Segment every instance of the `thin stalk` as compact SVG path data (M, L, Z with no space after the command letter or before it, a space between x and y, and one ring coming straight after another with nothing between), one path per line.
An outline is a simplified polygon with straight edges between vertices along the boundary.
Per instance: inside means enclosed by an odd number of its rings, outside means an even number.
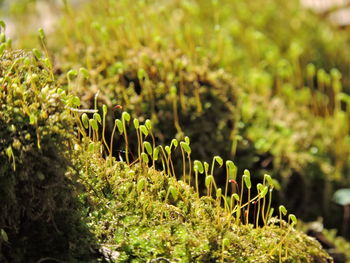
M170 173L170 168L169 164L168 159L166 156L166 154L162 146L161 148L163 155L163 157L166 161L167 171L167 175L172 175L168 173Z
M126 161L128 165L130 164L129 159L129 155L128 157L129 151L128 138L126 128L125 122L124 118L122 118L123 124L123 128L124 132L123 132L125 140L125 151Z
M139 157L141 161L141 153L144 152L144 146L143 141L142 132L140 132L140 138L139 136L140 140L140 157Z
M230 215L231 215L233 211L234 199L233 193L230 198L230 208L229 206L230 210Z
M153 134L151 130L150 132L152 139L152 149L155 149L156 148L155 139L154 135ZM155 169L155 159L154 161L152 157L152 165Z
M206 168L206 164L204 161L204 175L206 179L208 175L208 169ZM209 196L209 194L207 191L207 196Z
M258 206L256 220L256 228L258 228L259 224L260 209L260 199L258 199L257 202L258 202Z
M173 176L176 178L176 176L173 163L172 159L170 157L170 163L172 171Z
M265 211L266 199L264 196L263 201L261 211L262 218L264 223L265 226L266 224Z
M229 179L229 172L227 166L226 168L226 178L225 191L225 195L224 193L225 197L225 204L224 202L225 208L226 213L227 211L227 207L228 209L227 205L228 207L227 200L228 189Z
M213 158L211 168L211 175L213 178L213 179L210 184L210 189L209 187L210 191L209 189L210 193L209 196L213 195L212 194L212 186L214 185L215 190L217 190L217 188L214 178L214 170L215 162L215 158Z
M109 155L110 159L112 158L113 146L113 141L117 125L115 121L115 123L112 131L110 144L109 151Z
M46 56L49 62L49 69L52 80L54 80L55 79L52 66L51 60L48 58L50 57L49 54L46 43L45 39L44 39L40 37L41 43L44 50Z
M199 200L199 191L198 176L198 172L196 168L195 171L195 181L197 196Z
M189 177L189 186L191 186L191 179L192 175L191 177L192 170L192 168L190 154L188 154L189 169L189 175L188 173Z
M244 183L242 178L241 187L240 199L241 203L243 199Z
M185 184L186 182L186 163L184 151L182 147L179 148L181 148L182 160L183 168L182 166L183 170L183 178Z
M73 115L76 120L78 123L78 127L79 133L77 134L81 134L84 138L86 137L86 133L85 128L84 128L80 118L78 115L73 112Z
M106 116L107 115L103 114L103 118L102 133L102 140L104 144L107 149L108 153L109 152L109 148L105 138L105 132L106 120Z
M249 187L248 189L248 200L247 204L248 202L246 217L246 224L248 225L249 216L249 212L251 200L250 201L251 196L251 192Z
M164 160L165 159L164 156L164 152L162 148L164 148L160 146L160 147L162 150L161 160L163 169L163 172L166 172L166 168Z
M91 138L91 125L89 123L89 126L88 137Z
M282 213L280 209L279 212L279 216L280 224L280 228L282 228Z
M141 153L140 148L142 144L140 136L143 136L139 133L139 129L136 129L137 138L138 144L138 159L141 160Z
M270 213L271 208L272 194L272 189L270 189L269 192L269 200L266 213L265 220L266 220L265 224L269 222L268 221Z

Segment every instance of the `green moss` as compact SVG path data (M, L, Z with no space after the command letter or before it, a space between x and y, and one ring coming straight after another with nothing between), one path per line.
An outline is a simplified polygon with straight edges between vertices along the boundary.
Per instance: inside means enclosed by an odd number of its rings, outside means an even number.
M271 225L256 229L246 226L221 228L217 222L224 212L211 197L196 199L196 193L174 179L145 168L145 164L128 167L121 163L109 163L112 155L124 150L134 154L130 162L136 159L138 138L133 134L124 143L118 140L113 152L109 153L106 141L99 142L101 131L96 129L98 117L90 121L94 125L88 132L79 124L74 131L71 126L80 114L73 109L80 106L80 100L62 90L68 90L81 97L83 106L96 109L96 98L110 107L120 104L133 113L133 117L148 116L153 120L157 142L168 143L175 137L180 140L187 134L192 138L191 145L195 150L192 157L210 162L209 156L220 154L226 159L234 158L240 167L252 168L253 180L261 181L263 173L268 172L282 179L282 189L287 191L289 206L307 218L321 211L327 214L333 181L344 185L350 182L346 176L349 167L349 96L342 92L341 83L348 89L348 76L343 78L334 70L328 73L319 67L329 70L337 65L344 73L348 71L348 35L300 8L298 1L269 1L262 7L254 1L181 1L111 1L89 2L78 11L64 5L65 14L57 31L47 38L49 52L54 58L56 83L48 60L36 51L35 56L5 52L2 71L1 122L1 163L5 163L0 172L4 187L1 191L11 205L20 204L18 211L2 206L14 227L22 212L35 217L27 208L33 205L40 218L51 219L50 209L57 211L55 191L42 191L50 205L42 205L42 199L23 197L23 207L17 199L20 185L17 180L23 181L25 194L67 171L67 158L73 160L74 166L80 173L79 179L89 192L81 195L89 215L90 225L99 240L112 246L126 262L162 257L192 261L210 262L220 260L222 256L229 261L247 262L275 261L287 254L297 262L316 262L326 257L314 242L285 225L281 229ZM6 240L5 230L11 240L16 234L16 228L1 223L2 242ZM107 116L107 134L112 132L114 119L120 113L116 110ZM84 140L74 145L72 136L78 129ZM303 192L292 184L295 177L299 177L304 187ZM282 255L278 243L289 230L292 234L283 240ZM172 155L175 161L182 157L178 150ZM223 253L220 248L224 239L228 244ZM99 155L98 151L111 157L107 161ZM218 182L221 186L225 182L218 172ZM56 165L52 171L45 168L52 163ZM305 197L303 204L297 201L304 193ZM308 195L315 186L318 194ZM78 73L71 68L86 67ZM87 132L93 135L92 142L86 136ZM119 154L128 162L129 155ZM60 183L66 182L67 177L60 177ZM73 145L82 152L71 151ZM168 159L167 174L172 165ZM159 245L157 237L165 241ZM212 188L207 175L208 188ZM7 249L5 241L0 247ZM76 189L72 184L73 197ZM226 222L230 227L232 218Z
M122 162L113 162L112 167L110 162L100 158L96 155L89 157L84 153L88 161L86 173L81 178L82 183L86 185L89 197L87 201L91 209L89 214L90 226L101 243L121 254L115 262L145 262L152 259L164 258L170 261L193 262L279 262L280 256L284 262L327 262L328 257L315 240L295 230L285 222L282 227L274 225L273 220L267 225L258 228L240 223L226 213L223 208L217 205L217 201L210 197L204 197L198 198L193 188L184 183L151 168L141 168L138 163L131 167ZM167 199L167 189L172 187L177 190L178 196L169 195ZM139 187L139 181L145 182L144 187Z
M40 258L51 257L63 260L88 259L85 255L89 254L87 247L88 232L86 226L81 218L81 206L77 200L76 184L73 179L75 172L70 167L68 146L73 137L72 120L69 112L65 109L52 76L44 63L45 59L39 59L30 52L18 51L5 51L0 63L0 158L1 165L0 176L0 228L7 233L8 240L0 239L0 261L9 262L37 262Z
M267 192L275 187L275 183L266 175L266 181L258 186L258 195L250 196L250 171L245 170L239 193L238 202L221 194L214 179L210 183L207 179L212 177L216 163L223 166L223 161L218 155L213 158L212 166L205 164L205 179L209 194L201 197L194 187L196 183L187 184L183 181L178 181L169 167L173 164L170 156L178 142L173 140L170 147L165 145L166 153L162 151L157 161L168 164L161 170L156 170L148 165L144 158L135 160L130 165L123 161L118 161L108 153L109 149L103 146L103 142L96 140L96 134L90 133L89 137L85 130L81 128L82 143L76 150L75 166L80 167L80 181L86 188L84 199L89 211L89 225L101 244L118 253L117 262L143 262L162 258L170 261L193 262L278 262L282 260L288 262L327 262L329 257L314 239L293 229L297 219L292 215L288 215L288 223L274 216L268 204ZM124 135L130 131L126 127L126 122L122 121L119 129ZM248 215L249 205L255 211L251 224ZM147 139L147 133L138 136L139 144ZM235 175L231 174L227 179L234 183ZM197 172L198 160L192 169ZM144 148L140 156L147 155ZM202 168L198 168L199 174L204 172ZM122 112L123 119L129 114ZM215 195L210 194L214 188ZM153 126L148 122L148 128ZM175 166L177 159L173 159ZM89 132L92 126L90 121Z

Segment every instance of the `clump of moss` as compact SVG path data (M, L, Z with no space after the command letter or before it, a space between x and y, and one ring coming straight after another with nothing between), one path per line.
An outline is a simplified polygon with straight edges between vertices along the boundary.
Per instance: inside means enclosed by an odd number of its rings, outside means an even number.
M86 186L87 192L84 199L89 210L90 227L102 245L119 254L115 257L116 262L143 262L147 260L158 260L186 262L278 262L285 260L292 262L328 262L329 257L315 240L293 229L295 221L294 216L290 215L286 223L280 218L272 217L273 210L269 210L265 196L274 185L270 176L265 176L266 182L257 186L259 194L255 197L250 196L251 183L249 171L245 171L242 179L241 198L235 193L228 199L216 185L212 175L214 170L216 161L220 167L224 161L218 156L214 157L210 173L208 163L204 163L204 168L198 161L194 162L193 170L197 173L204 173L208 195L200 197L196 183L184 180L178 181L170 169L164 166L162 171L154 170L154 164L149 158L169 164L171 149L179 144L174 139L170 146L165 147L167 153L160 151L160 157L148 148L146 138L148 134L143 132L138 138L144 138L141 158L130 164L117 160L109 155L104 159L101 154L104 150L103 142L96 141L96 133L91 141L85 132L81 129L83 138L76 165L81 167L80 182ZM122 121L116 120L119 132L126 136L125 124L131 120L125 111L122 115ZM93 120L99 120L96 114L90 121L82 116L82 121L90 131L98 129ZM253 223L249 223L248 213L250 205L255 205L255 213ZM234 165L227 162L228 172L232 170L231 177L235 178ZM184 149L189 149L189 138L183 142ZM153 126L149 123L144 126L136 122L135 128ZM264 223L262 227L258 224L260 215ZM210 194L213 185L215 194ZM245 187L248 194L243 194ZM232 178L231 183L237 183ZM104 117L107 113L105 106ZM186 178L190 178L190 171Z
M206 196L199 199L193 188L161 172L151 169L142 169L138 164L131 167L122 162L117 162L112 165L104 160L95 156L89 159L87 173L82 172L81 180L87 187L86 201L89 205L90 209L89 217L91 230L96 234L99 241L113 251L120 252L116 262L141 262L163 258L169 261L190 262L279 262L279 257L290 262L328 262L328 256L316 241L284 224L282 228L272 223L263 227L255 228L251 224L247 225L239 223L231 216L227 215L222 207L218 206L216 200ZM174 193L168 193L169 189L173 189Z
M175 137L182 140L185 134L193 138L192 145L199 149L194 158L206 160L213 154L221 154L226 158L232 157L231 149L233 144L221 144L224 138L234 137L233 133L237 130L237 109L240 90L235 84L235 79L223 70L211 70L206 64L196 65L186 56L178 50L156 51L149 48L142 48L138 50L129 50L125 58L121 60L116 54L107 63L98 57L91 58L91 64L102 65L97 71L91 70L88 80L78 77L70 83L72 92L82 98L82 104L88 108L93 108L95 103L95 96L99 91L98 100L110 107L120 104L123 108L132 112L134 117L146 115L150 116L154 124L154 132L160 143L167 144ZM107 131L111 132L115 115L110 113L107 117ZM60 76L61 83L66 84L66 76ZM99 83L97 87L94 83Z
M75 171L70 167L68 147L73 137L72 119L68 110L64 108L62 97L58 92L56 83L48 67L48 60L37 50L30 52L6 50L1 57L0 68L0 161L1 165L0 174L0 227L2 235L0 239L0 262L36 262L41 259L46 258L71 261L89 259L88 242L89 234L81 214L81 206L78 201L77 190L78 185L74 181Z

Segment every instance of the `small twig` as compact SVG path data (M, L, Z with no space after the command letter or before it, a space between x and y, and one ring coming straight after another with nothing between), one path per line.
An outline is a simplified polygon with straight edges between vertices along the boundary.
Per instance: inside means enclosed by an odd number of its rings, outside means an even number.
M99 111L96 109L76 109L71 107L67 107L68 109L75 112L84 113L95 113Z

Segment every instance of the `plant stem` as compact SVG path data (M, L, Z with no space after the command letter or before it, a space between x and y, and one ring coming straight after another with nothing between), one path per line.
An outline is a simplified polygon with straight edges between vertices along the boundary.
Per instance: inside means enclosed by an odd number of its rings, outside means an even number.
M112 158L113 148L113 141L117 125L115 121L115 123L112 131L110 145L109 149L109 153L110 159Z
M181 149L182 158L183 168L183 179L186 184L186 163L185 158L184 151L182 147L180 147Z
M189 180L189 186L191 186L191 179L192 175L191 177L192 170L192 168L190 154L188 154L189 169L189 174L188 172Z
M127 134L125 122L124 118L122 118L123 124L124 135L125 141L125 151L126 161L128 165L130 164L129 159L128 153L129 153L128 137Z

